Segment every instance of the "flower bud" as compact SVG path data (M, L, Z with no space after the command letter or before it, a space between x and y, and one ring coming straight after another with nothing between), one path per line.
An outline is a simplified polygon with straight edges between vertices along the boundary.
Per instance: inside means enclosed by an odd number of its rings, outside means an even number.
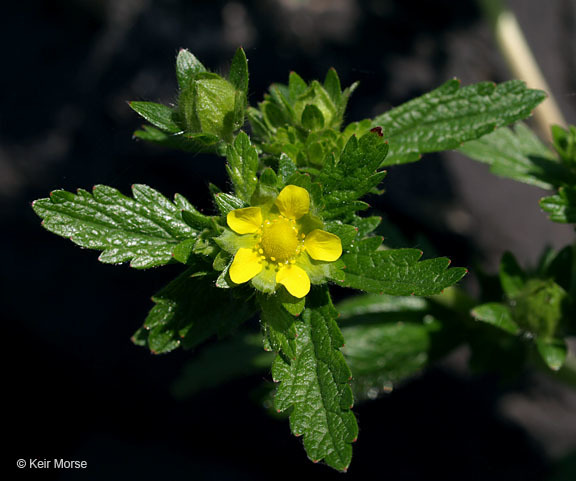
M517 323L525 330L545 339L550 339L554 337L558 326L562 318L562 304L566 296L565 290L560 286L551 280L532 279L528 281L522 290L515 299L515 303L514 316Z

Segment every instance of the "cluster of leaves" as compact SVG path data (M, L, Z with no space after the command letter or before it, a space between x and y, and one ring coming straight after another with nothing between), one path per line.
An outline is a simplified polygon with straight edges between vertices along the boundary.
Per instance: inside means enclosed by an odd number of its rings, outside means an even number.
M244 322L258 315L265 350L273 352L272 378L279 383L274 398L274 409L288 413L293 433L301 436L309 458L346 471L358 431L352 408L354 398L372 398L388 386L413 373L455 345L447 325L454 316L437 301L412 296L435 296L458 281L467 273L464 268L450 268L448 258L421 260L422 252L416 249L389 249L375 233L382 218L359 214L370 207L361 199L368 194L380 194L379 186L386 174L383 167L417 160L421 154L453 148L526 116L545 96L519 82L483 83L461 88L457 79L378 117L342 126L344 111L356 84L343 90L336 72L330 69L323 83L305 81L295 73L290 74L288 85L275 84L257 108L247 106L248 70L245 53L239 48L232 61L228 79L210 72L187 50L180 51L176 64L179 93L176 107L149 102L130 102L130 106L151 124L134 133L136 137L172 148L215 153L224 157L233 192L224 192L212 184L210 188L216 210L213 216L199 212L184 196L176 194L172 201L148 186L134 185L131 198L108 186L96 186L92 192L54 191L49 198L37 200L32 206L47 229L81 246L102 251L100 261L115 264L129 261L133 268L149 268L177 262L183 265L183 273L152 297L155 304L133 341L159 354L181 347L193 349L210 337L237 331ZM286 184L306 188L316 212L321 212L325 229L342 239L343 254L330 271L329 280L334 284L368 293L333 306L328 284L316 285L305 299L296 299L281 287L273 296L256 293L251 287L234 285L227 274L232 258L215 240L227 229L226 216L230 211L274 199ZM225 378L264 367L271 357L254 351L254 336L242 334L216 348L245 356L243 363L229 359L230 372L218 365L214 377ZM556 343L558 330L546 330L546 339ZM253 136L241 131L247 116ZM210 361L219 354L203 356ZM433 342L442 333L442 343Z
M488 302L475 307L471 313L477 320L491 324L519 342L509 342L506 349L512 358L526 358L526 351L534 346L545 364L552 370L559 370L564 364L567 354L566 337L576 333L575 315L576 297L576 244L556 252L549 250L544 253L536 268L530 270L522 269L512 254L507 252L503 257L500 266L497 302ZM495 174L545 189L557 192L553 195L540 199L540 207L549 214L550 220L563 223L576 223L576 129L573 125L566 129L556 125L552 127L553 148L546 146L526 125L519 123L514 129L508 128L501 129L480 139L465 144L460 150L471 158L489 164Z
M503 256L500 266L499 279L504 295L503 301L484 303L474 308L472 314L476 319L490 324L519 339L535 346L542 359L551 370L559 370L565 362L567 351L565 337L576 334L576 326L573 321L576 295L576 279L574 269L576 254L573 247L569 246L559 252L549 251L543 256L537 269L533 272L524 271L510 252Z

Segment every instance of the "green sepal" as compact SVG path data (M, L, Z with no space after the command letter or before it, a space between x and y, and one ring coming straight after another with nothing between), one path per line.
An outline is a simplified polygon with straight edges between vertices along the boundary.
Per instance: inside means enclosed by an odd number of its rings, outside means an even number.
M213 232L207 230L203 230L199 235L193 247L193 253L202 256L207 257L212 259L218 254L219 250L216 244Z
M206 72L206 68L204 66L193 54L186 49L180 49L176 61L176 73L180 89L184 89L189 85L192 78L200 73Z
M312 131L319 130L324 127L324 117L322 113L319 108L314 105L310 104L305 107L302 113L301 122L302 126L306 129Z
M187 239L175 246L172 252L172 257L180 263L187 264L192 261L194 253L194 248L198 239L195 237L193 238Z
M191 227L198 230L206 228L212 228L213 226L214 218L200 213L196 208L184 207L181 213L183 220Z
M549 368L554 371L558 371L564 364L566 360L568 349L565 341L560 339L553 339L549 340L543 339L536 339L536 347L542 359Z
M220 251L216 256L214 259L213 264L213 269L220 272L224 271L228 266L229 265L231 260L231 256L225 251Z
M515 335L519 334L520 330L519 326L514 320L512 313L506 305L499 303L488 303L475 307L470 314L477 320L485 322L511 334Z
M142 130L134 131L134 137L143 140L154 143L163 147L190 152L201 152L212 153L220 155L220 139L216 136L209 134L190 134L186 133L178 134L174 134L166 133L161 130L149 125L143 125Z
M323 85L324 88L332 100L338 105L341 101L341 97L342 93L340 80L335 69L331 67L327 72Z
M175 114L174 110L164 105L152 102L132 101L128 103L131 108L149 122L163 131L173 134L181 133L183 130L179 124L174 120Z
M229 78L230 83L238 90L244 92L248 92L249 73L247 59L244 51L240 46L236 51L231 63Z
M514 298L514 308L513 312L516 323L524 330L544 340L551 339L555 336L557 330L563 317L563 309L567 294L565 290L551 279L544 280L540 279L531 279L526 282L523 288Z

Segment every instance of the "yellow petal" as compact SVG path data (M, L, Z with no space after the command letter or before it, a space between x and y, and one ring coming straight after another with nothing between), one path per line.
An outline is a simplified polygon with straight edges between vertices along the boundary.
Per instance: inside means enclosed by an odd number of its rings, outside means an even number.
M306 189L293 185L288 185L280 192L276 199L275 203L282 215L290 219L298 219L300 218L309 212L310 204L310 197L308 192Z
M306 250L313 259L323 261L332 262L337 260L342 255L342 245L339 237L331 233L319 229L315 229L306 236L304 244Z
M310 280L306 272L301 268L295 265L283 265L276 275L276 282L285 286L289 293L295 297L301 298L307 295L310 290Z
M259 255L253 249L245 248L240 248L236 253L229 270L229 274L232 281L237 284L241 284L247 282L260 273L263 267Z
M238 209L228 212L227 219L228 226L235 232L239 234L248 234L255 233L262 226L262 213L260 207L250 207L246 208Z

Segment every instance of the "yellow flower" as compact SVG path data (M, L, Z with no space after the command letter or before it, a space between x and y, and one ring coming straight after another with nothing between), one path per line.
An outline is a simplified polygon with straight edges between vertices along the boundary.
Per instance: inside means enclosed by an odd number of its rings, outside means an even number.
M256 287L266 291L274 291L277 283L283 285L291 295L301 298L307 295L310 290L311 279L318 283L323 281L326 274L325 264L336 261L342 254L341 239L337 236L316 227L322 224L310 217L310 196L306 189L289 184L279 194L272 205L236 209L227 214L227 223L231 230L238 235L233 243L236 248L234 258L229 270L230 279L238 285L251 280Z

